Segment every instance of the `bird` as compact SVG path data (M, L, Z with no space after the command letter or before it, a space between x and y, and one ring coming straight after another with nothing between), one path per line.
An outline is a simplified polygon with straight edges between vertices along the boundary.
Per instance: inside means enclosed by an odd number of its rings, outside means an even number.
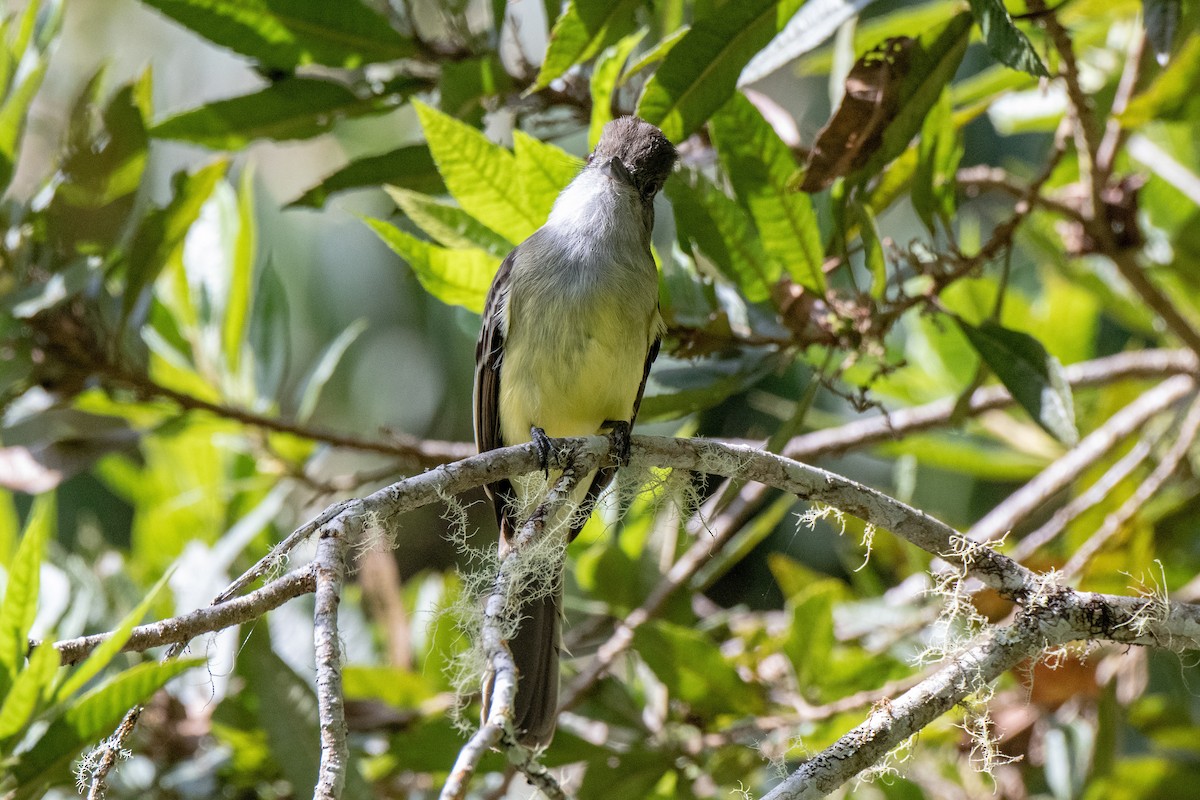
M618 464L628 462L629 437L664 330L658 302L658 273L651 249L655 200L678 158L677 150L655 125L628 115L608 122L583 168L555 200L546 223L511 251L501 264L487 293L476 353L473 400L475 441L479 452L534 441L544 467L549 466L551 438L609 434L616 444ZM541 749L550 743L556 725L561 641L563 577L561 560L549 576L549 585L517 603L517 629L508 641L517 673L513 726L519 743ZM546 485L513 479L487 485L500 530L500 555L507 553L522 521L521 510L531 511ZM579 511L564 523L567 543L577 536L596 500L615 475L615 467L604 467L580 482ZM483 717L486 722L492 701L492 676L489 672L483 686Z

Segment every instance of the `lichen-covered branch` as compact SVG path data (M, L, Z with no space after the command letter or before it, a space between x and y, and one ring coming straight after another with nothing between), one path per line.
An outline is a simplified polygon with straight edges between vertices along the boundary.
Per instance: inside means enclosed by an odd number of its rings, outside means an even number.
M342 655L337 622L346 568L346 551L352 541L359 519L352 506L345 515L322 529L314 562L315 581L314 642L319 729L321 756L313 800L338 800L345 784L349 758L341 670Z

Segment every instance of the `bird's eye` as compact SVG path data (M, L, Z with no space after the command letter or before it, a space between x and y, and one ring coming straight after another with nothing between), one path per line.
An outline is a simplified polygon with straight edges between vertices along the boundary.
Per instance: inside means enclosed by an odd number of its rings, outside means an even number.
M586 155L585 163L590 165L595 157L595 153L593 152Z

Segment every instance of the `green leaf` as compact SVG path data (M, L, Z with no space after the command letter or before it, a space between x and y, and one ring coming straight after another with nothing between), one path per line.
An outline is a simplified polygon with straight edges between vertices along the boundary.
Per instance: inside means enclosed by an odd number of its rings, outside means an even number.
M1163 66L1167 63L1181 15L1182 0L1143 0L1143 23L1147 39L1159 64Z
M648 380L644 398L639 411L639 420L643 422L676 418L712 407L733 395L755 384L779 365L777 354L760 351L749 350L734 356L717 356L685 361L660 357Z
M553 145L541 141L519 130L514 130L514 153L519 182L518 189L523 198L524 204L542 221L547 218L556 199L563 189L577 176L584 164L581 160Z
M792 663L798 684L802 689L823 683L828 669L834 638L833 610L835 602L843 599L845 592L843 585L835 579L825 578L806 587L799 595L789 598L791 621L782 649Z
M726 102L735 90L740 72L755 54L767 44L802 4L805 0L745 0L735 3L728 3L696 23L670 51L643 90L637 106L637 115L661 128L668 139L678 143L692 133Z
M763 705L758 691L741 679L733 665L726 659L717 645L700 631L660 621L655 621L638 628L634 634L634 646L641 658L667 688L672 698L688 703L697 713L717 714L724 713L744 714L752 713Z
M605 49L597 59L590 78L590 92L592 103L588 135L589 148L594 148L600 137L604 125L613 119L613 102L618 80L627 61L636 46L645 36L648 29L643 28L621 39L615 44Z
M254 170L248 164L241 173L237 195L238 228L234 244L230 280L222 324L222 349L230 374L238 375L241 354L246 341L248 319L253 297L253 287L257 254L257 226L255 215Z
M100 89L104 73L97 73L80 94L72 111L65 154L60 171L63 180L55 192L48 211L49 230L62 250L106 251L120 235L132 210L148 160L148 139L145 129L152 91L151 76L147 70L135 82L124 86L115 93L98 119L94 107L101 102Z
M425 144L405 146L386 153L356 159L326 178L289 204L290 207L300 206L317 207L324 205L330 195L347 190L368 187L375 188L382 184L389 184L429 194L440 194L447 191L428 148Z
M847 208L856 224L863 248L864 265L871 274L873 294L877 297L884 297L887 285L886 258L883 249L875 217L866 206L852 201Z
M793 60L821 45L842 25L876 0L811 0L803 5L769 44L756 54L739 76L738 85L745 86L766 77Z
M1023 482L1030 479L1047 466L1047 461L1044 457L1016 451L1010 447L979 436L968 436L958 433L932 433L906 436L903 441L882 443L874 448L881 457L893 459L906 455L914 457L921 467L977 478L984 481Z
M40 698L46 697L59 665L59 655L52 642L43 642L31 652L27 667L18 673L11 688L0 703L0 742L20 732L32 717ZM4 748L0 747L0 756Z
M760 302L769 298L771 288L781 275L781 266L768 258L743 209L700 174L692 174L690 185L682 171L667 180L665 190L675 214L678 238L682 247L690 252L697 249L705 255L716 269L733 282L749 302Z
M255 387L259 396L275 397L288 370L291 352L290 308L286 289L272 260L268 258L258 276L251 316L250 339L252 352L256 354L253 360Z
M329 3L325 0L142 0L147 4L216 44L255 59L265 67L282 70L313 63L336 67L354 68L367 63L405 58L416 54L415 46L389 26L385 19L356 0Z
M634 25L634 12L642 0L568 0L565 10L555 23L551 33L544 60L531 92L544 88L576 64L586 61L630 31Z
M0 107L0 186L7 186L11 180L17 160L18 150L29 115L29 109L40 87L48 65L47 61L39 61L36 67L25 75L19 86L5 97Z
M911 196L914 208L931 234L936 234L935 219L939 219L948 226L955 215L956 190L954 181L956 169L962 154L955 128L949 91L945 90L931 110L924 123L917 152L917 163L914 175Z
M1041 427L1064 444L1073 445L1078 441L1072 394L1061 364L1035 339L1027 334L1005 328L990 320L976 327L956 317L956 322L977 352L1018 402Z
M913 138L920 130L927 115L953 77L961 61L969 41L971 15L965 12L956 16L944 25L934 29L922 36L910 51L910 67L899 92L899 112L884 131L882 143L865 165L846 180L851 183L859 183L876 175L884 165L904 152Z
M992 56L1005 65L1038 77L1049 77L1048 71L1027 37L1015 25L1002 0L970 0L971 11L977 22L984 37L988 49Z
M480 57L442 63L439 83L439 106L451 116L476 124L481 124L485 110L484 100L511 91L513 83L512 79L495 52Z
M368 319L359 318L346 327L322 352L309 376L302 385L296 416L298 422L303 423L310 419L316 409L321 393L348 349L368 326Z
M15 554L20 536L20 523L12 492L0 488L0 566L7 574L11 568L11 561Z
M536 230L545 220L524 203L524 197L514 190L520 182L516 160L513 154L488 140L482 133L420 102L414 102L431 153L449 192L466 212L514 244L521 242Z
M28 635L36 616L40 577L40 567L47 542L53 537L56 523L56 502L53 493L38 496L31 509L20 544L10 566L2 605L0 605L0 697L7 693L22 665L28 646Z
M170 577L173 570L163 574L138 605L126 615L112 635L93 650L86 660L71 672L68 678L59 685L55 693L55 702L63 702L82 688L105 668L121 650L129 638L135 626L140 623Z
M808 195L788 190L788 183L797 166L788 148L749 100L738 92L710 121L710 130L724 172L733 187L736 197L753 219L766 253L785 268L796 281L819 294L825 292L822 265L824 253L820 230Z
M685 25L675 30L661 40L635 62L629 66L619 80L618 85L623 86L633 77L647 68L664 60L669 52L683 39L690 30L690 26Z
M150 134L157 138L187 141L216 149L239 150L255 139L289 140L310 138L330 130L341 119L393 110L397 101L394 95L360 97L342 84L313 78L288 78L269 85L254 93L218 101L185 111L162 120L151 127ZM415 80L398 89L399 96L405 96L423 85Z
M317 698L310 684L295 673L273 650L269 637L256 633L248 638L241 651L238 668L257 701L257 724L266 732L268 744L275 761L297 796L312 795L321 758ZM353 800L370 796L353 760L348 767L343 797Z
M174 178L174 195L167 207L151 211L136 234L130 251L123 311L124 317L128 317L144 288L153 283L175 253L182 245L188 230L197 218L202 207L225 174L227 162L221 158L191 174L179 173Z
M512 244L498 234L488 228L457 206L435 200L427 195L392 186L384 186L385 190L410 220L439 243L449 248L480 248L497 257L504 257L512 248Z
M50 724L46 731L30 749L18 756L10 771L24 794L18 794L17 798L41 796L38 792L45 781L54 777L86 746L94 743L110 731L129 709L144 703L172 678L203 663L202 658L159 663L151 662L140 664L115 676L80 698Z
M1133 99L1119 117L1123 126L1130 128L1140 127L1157 119L1185 119L1192 116L1191 111L1200 106L1200 101L1196 88L1200 83L1200 35L1193 35L1187 39L1169 65L1157 75L1147 88Z
M500 263L500 259L480 249L446 249L416 238L381 220L368 219L364 220L388 246L406 261L426 291L444 303L463 307L475 313L481 313L488 289Z

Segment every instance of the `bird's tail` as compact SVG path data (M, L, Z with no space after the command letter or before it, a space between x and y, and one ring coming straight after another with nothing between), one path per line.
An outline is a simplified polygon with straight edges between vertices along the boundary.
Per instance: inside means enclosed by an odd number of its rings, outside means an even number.
M553 584L536 586L533 599L520 603L516 610L518 622L516 632L508 641L517 673L517 686L514 701L514 726L521 744L535 749L549 744L555 730L559 688L559 660L561 645L562 607L563 595L562 564L554 566ZM490 712L493 692L493 677L489 672L483 687L483 718L485 723ZM506 519L502 523L502 536L510 531L504 531Z

